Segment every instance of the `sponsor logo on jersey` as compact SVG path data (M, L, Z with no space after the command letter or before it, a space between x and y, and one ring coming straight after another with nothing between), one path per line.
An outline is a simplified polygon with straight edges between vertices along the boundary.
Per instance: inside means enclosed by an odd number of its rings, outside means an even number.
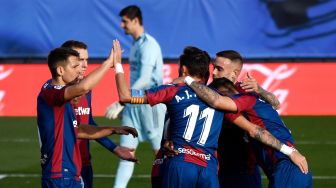
M190 148L178 148L178 152L184 154L195 156L205 160L210 160L211 158L211 154L208 154L200 153Z
M74 109L76 115L89 115L90 113L90 108L87 108L79 107Z

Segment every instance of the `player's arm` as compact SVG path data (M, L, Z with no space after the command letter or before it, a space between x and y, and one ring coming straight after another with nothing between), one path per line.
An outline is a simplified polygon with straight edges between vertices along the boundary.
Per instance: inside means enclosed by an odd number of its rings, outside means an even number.
M134 162L138 162L138 161L135 156L134 151L134 149L129 148L121 146L116 145L112 140L107 137L103 137L101 138L95 139L98 143L116 155L120 158L124 160L132 161ZM96 122L94 120L92 116L92 113L90 113L89 116L89 124L93 126L98 126ZM91 104L89 104L90 106L91 108Z
M283 144L270 133L265 129L252 123L245 118L241 115L234 120L232 122L239 127L244 130L253 138L263 143L264 144L274 148L280 151L282 145Z
M254 92L258 93L261 98L266 101L272 105L274 109L279 109L280 105L280 103L276 96L273 93L269 92L261 87L257 82L255 78L253 77L248 73L247 74L247 78L243 80L241 84L239 85L247 92Z
M133 92L133 96L124 76L124 72L121 63L121 57L122 52L119 41L117 41L117 42L113 44L113 60L116 73L115 75L117 88L119 99L119 101L124 103L141 104L147 103L147 100L146 96L142 95L137 95Z
M111 51L108 58L97 68L93 71L91 73L78 83L69 86L65 88L64 97L65 100L70 100L78 96L84 95L86 93L95 87L103 77L105 74L109 69L109 68L113 66L113 60L112 51ZM115 43L115 41L112 42Z
M185 79L186 84L193 89L199 98L200 98L212 107L218 109L230 111L235 112L238 110L236 103L230 98L225 96L222 96L210 88L204 85L193 80L191 77L187 76Z
M295 164L300 168L303 173L308 173L308 165L306 160L305 157L300 154L297 150L293 149L282 143L270 133L270 132L263 128L252 123L242 116L241 115L234 120L232 122L244 130L247 131L250 136L255 139L266 145L276 149L277 150L285 154L290 157L290 158L293 162Z
M85 139L96 139L108 136L113 134L126 135L132 134L135 137L139 136L138 135L137 131L133 128L125 126L119 127L114 127L102 126L98 127L90 125L82 124L78 127L78 138Z

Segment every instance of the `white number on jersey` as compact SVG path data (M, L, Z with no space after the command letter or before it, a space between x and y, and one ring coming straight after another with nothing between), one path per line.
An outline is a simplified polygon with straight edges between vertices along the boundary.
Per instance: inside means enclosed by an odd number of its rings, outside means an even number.
M188 116L188 121L184 133L183 137L186 141L190 141L191 139L196 125L197 119L199 112L199 106L197 105L190 105L185 109L183 118ZM206 142L210 132L210 130L212 123L215 110L211 108L208 107L202 111L200 116L198 120L205 118L205 120L203 124L202 129L201 135L197 143L198 144L203 146Z

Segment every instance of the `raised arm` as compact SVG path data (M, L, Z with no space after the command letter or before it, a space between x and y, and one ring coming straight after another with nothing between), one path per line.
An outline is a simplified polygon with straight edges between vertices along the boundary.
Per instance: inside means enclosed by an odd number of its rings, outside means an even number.
M224 96L219 95L219 94L210 88L202 84L192 80L192 78L187 76L185 80L187 85L188 85L194 90L198 97L204 101L212 107L218 109L230 111L234 112L238 111L237 106L233 100L231 98Z
M267 91L260 86L259 85L254 77L252 77L248 72L247 74L247 78L243 80L240 86L247 92L254 92L258 93L261 98L266 101L272 105L274 109L279 109L280 105L280 103L276 96L272 93Z
M64 98L66 100L70 100L78 96L79 96L83 95L94 88L99 82L103 77L105 74L109 69L109 68L113 67L113 64L112 51L111 51L108 58L97 68L93 71L87 76L84 79L77 83L69 86L65 89Z
M147 100L145 96L139 97L133 97L129 87L124 76L124 72L121 63L121 57L122 52L119 41L117 39L113 44L113 60L116 73L115 75L116 79L117 90L118 90L119 101L125 103L136 103L140 104L147 103ZM138 101L139 99L139 103Z

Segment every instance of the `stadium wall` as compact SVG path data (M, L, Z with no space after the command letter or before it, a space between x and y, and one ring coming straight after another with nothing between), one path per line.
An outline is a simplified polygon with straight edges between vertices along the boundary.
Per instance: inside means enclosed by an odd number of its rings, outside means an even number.
M250 72L258 81L261 86L276 95L281 103L281 108L278 110L281 115L336 115L336 100L333 99L336 94L335 76L336 62L314 62L286 63L288 62L260 63L257 62L245 64L240 79L242 79L246 76L246 72ZM47 65L43 64L21 64L11 60L9 63L3 62L0 65L0 116L36 116L36 99L40 89L45 81L51 77ZM118 100L114 78L114 71L111 70L93 91L93 114L97 116L103 116L107 106ZM177 71L178 65L176 63L166 63L164 66L164 82L169 83L178 76ZM129 65L124 63L125 75L129 78ZM88 73L97 67L99 62L95 62L95 64L91 64Z

